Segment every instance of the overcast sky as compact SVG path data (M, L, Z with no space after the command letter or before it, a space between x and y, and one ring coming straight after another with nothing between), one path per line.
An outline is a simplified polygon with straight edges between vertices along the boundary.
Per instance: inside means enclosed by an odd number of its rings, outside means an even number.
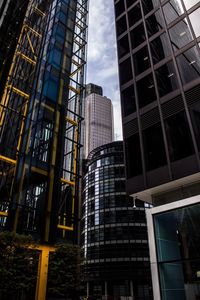
M122 139L121 122L121 114L119 93L118 74L117 60L116 45L115 28L114 19L114 6L112 0L101 1L103 0L90 0L89 15L89 30L88 47L87 70L87 83L93 83L99 85L103 87L104 95L110 98L112 101L114 109L115 138L116 140Z

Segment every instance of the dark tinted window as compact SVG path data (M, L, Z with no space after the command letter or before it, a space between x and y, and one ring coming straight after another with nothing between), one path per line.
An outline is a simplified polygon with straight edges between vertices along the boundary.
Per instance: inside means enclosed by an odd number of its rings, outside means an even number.
M177 58L178 65L182 81L184 84L193 80L200 77L200 57L196 47L193 47L185 52L179 56Z
M141 23L141 24L132 30L130 34L131 36L131 42L133 50L135 48L146 40L144 28L143 23Z
M123 32L127 30L126 18L124 15L123 17L119 19L116 23L116 28L118 36L119 35L123 33Z
M147 46L145 46L133 55L134 60L135 74L137 75L143 72L150 67L150 62L148 50Z
M129 46L128 37L127 35L125 36L121 39L118 42L118 52L119 58L123 57L125 55L129 52Z
M128 13L129 26L131 27L133 25L137 22L142 18L140 4L138 4L132 8Z
M153 126L148 128L143 131L144 149L146 165L146 170L151 170L167 164L163 138L161 126L160 124L157 124Z
M149 74L149 75L145 77L137 82L137 86L139 102L139 106L142 107L149 104L150 103L156 100L155 86L154 83L152 74Z
M135 112L136 108L135 99L134 88L132 84L131 86L121 92L121 95L122 99L121 99L123 111L124 116L126 116L134 112Z
M131 5L137 1L138 0L126 0L127 7L131 6Z
M116 17L117 17L124 12L125 9L124 4L124 0L121 0L115 4L115 9Z
M147 32L149 36L151 36L159 31L163 28L163 19L161 13L161 12L159 9L157 12L146 19Z
M144 13L145 14L149 13L151 10L158 6L159 2L158 0L142 0L142 4Z
M153 62L156 63L163 59L167 57L171 54L171 52L168 40L166 34L167 33L164 33L157 38L153 40L150 44L152 56Z
M140 147L139 134L136 134L130 137L125 140L126 157L127 163L127 177L129 178L138 175L142 173L142 165Z
M166 131L168 142L169 152L171 160L174 161L188 156L194 153L194 150L191 136L186 116L184 112L175 115L169 118L165 121Z
M156 70L156 75L159 93L160 97L161 97L177 89L178 87L178 85L176 73L173 62L169 62Z
M119 67L120 71L120 83L123 84L127 82L132 79L132 75L131 62L130 58L121 63Z

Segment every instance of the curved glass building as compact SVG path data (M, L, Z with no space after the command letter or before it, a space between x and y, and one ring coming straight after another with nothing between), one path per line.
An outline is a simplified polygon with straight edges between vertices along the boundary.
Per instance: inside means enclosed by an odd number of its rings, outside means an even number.
M85 259L84 266L85 279L87 282L87 295L111 297L128 296L135 300L151 299L151 284L148 245L145 212L145 204L137 199L133 205L132 199L125 194L125 172L123 150L122 142L118 141L98 147L90 153L86 169L86 173L83 179L83 200L82 233L81 237L82 241L82 247Z

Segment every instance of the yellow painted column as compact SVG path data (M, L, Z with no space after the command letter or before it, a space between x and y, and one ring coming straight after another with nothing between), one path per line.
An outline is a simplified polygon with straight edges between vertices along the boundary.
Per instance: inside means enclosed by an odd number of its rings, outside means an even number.
M49 255L50 251L49 247L43 247L42 251L41 249L40 251L40 255L38 267L37 285L36 288L35 300L45 300L46 298L47 281L48 277L48 273Z

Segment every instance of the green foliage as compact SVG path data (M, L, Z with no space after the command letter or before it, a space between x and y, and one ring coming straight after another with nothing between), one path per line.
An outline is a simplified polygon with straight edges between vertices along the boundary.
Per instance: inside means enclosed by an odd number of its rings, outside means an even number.
M28 236L7 232L1 232L0 235L0 299L4 300L11 299L26 299L22 296L33 291L33 296L34 294L37 272L38 256L38 252L34 250L29 250L28 246L33 243L32 238ZM30 296L29 299L35 299Z
M49 298L75 298L81 291L80 262L81 264L80 253L80 248L77 246L66 244L57 245L55 252L50 254L49 266L48 285L47 294Z

